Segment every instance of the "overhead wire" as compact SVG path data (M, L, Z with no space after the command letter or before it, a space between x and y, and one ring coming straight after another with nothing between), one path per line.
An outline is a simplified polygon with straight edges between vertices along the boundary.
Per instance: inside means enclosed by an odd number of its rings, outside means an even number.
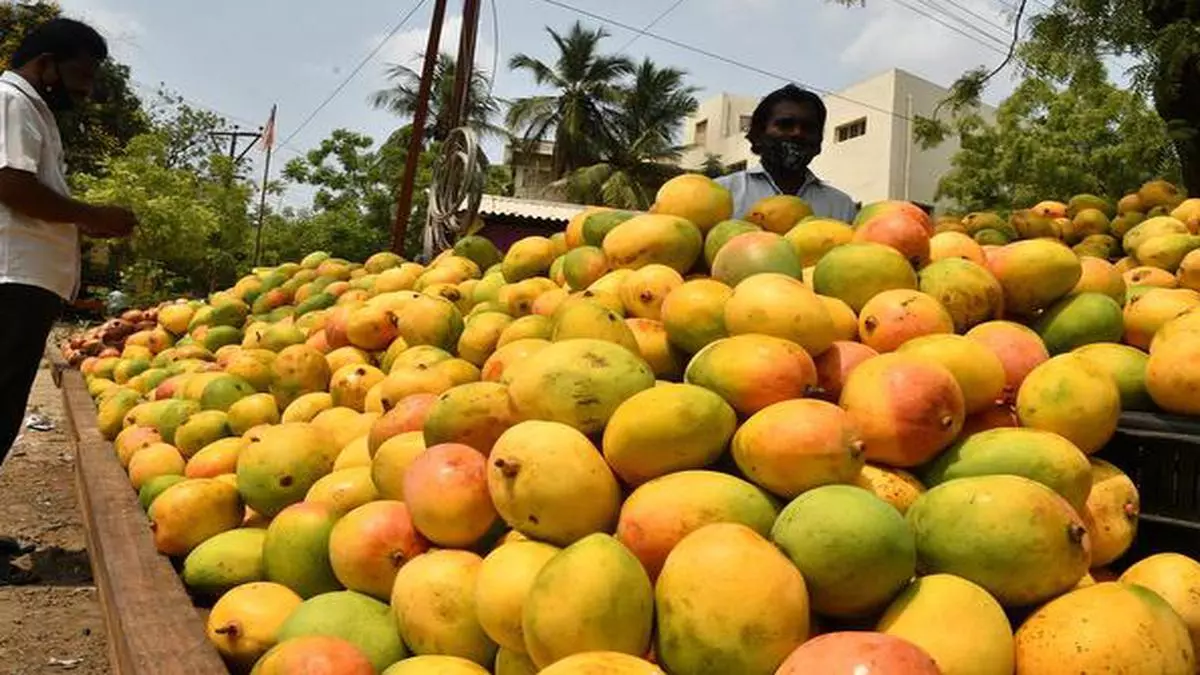
M1007 32L1008 27L1002 25L990 18L977 12L966 5L955 0L944 0L950 5L961 10L971 16L1002 32Z
M499 20L496 0L490 0L493 30L493 53L491 70L488 79L488 97L491 98L498 69L500 50Z
M951 30L984 47L1003 56L1005 52L996 38L991 38L997 42L994 44L981 42L978 38L973 37L960 28L954 25L934 14L906 2L906 0L892 0L896 4L937 23L950 30Z
M677 0L660 13L651 21L628 40L622 47L617 50L618 54L624 52L635 42L661 21L677 9L685 0Z
M998 36L985 26L978 25L969 18L954 12L947 6L938 3L934 0L915 0L935 14L952 21L958 26L967 30L982 38L1003 48L1007 48L1007 41ZM1001 32L1007 32L1007 28L1001 28ZM955 5L961 9L964 9L962 5ZM987 18L982 20L986 22Z

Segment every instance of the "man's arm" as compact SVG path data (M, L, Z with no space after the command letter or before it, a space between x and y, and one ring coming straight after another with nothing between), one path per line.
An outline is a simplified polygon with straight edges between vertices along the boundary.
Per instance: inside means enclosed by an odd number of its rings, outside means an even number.
M116 207L94 206L59 194L42 184L33 173L9 167L0 168L0 202L16 212L31 218L52 222L75 223L87 235L97 237L107 237L124 236L130 232L135 222L133 215L125 209Z

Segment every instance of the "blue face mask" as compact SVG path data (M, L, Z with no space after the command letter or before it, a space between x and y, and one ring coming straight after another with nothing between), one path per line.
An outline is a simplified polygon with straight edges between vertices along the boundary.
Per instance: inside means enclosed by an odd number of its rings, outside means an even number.
M778 170L791 173L803 171L820 152L820 144L815 142L787 139L764 138L757 144L763 166L769 170Z

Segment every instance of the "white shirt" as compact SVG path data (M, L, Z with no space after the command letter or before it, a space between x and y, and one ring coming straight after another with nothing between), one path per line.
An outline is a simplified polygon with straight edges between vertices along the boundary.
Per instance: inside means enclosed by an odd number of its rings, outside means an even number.
M78 228L75 224L43 221L17 213L0 202L0 283L17 283L35 286L51 291L69 301L74 299L79 289L81 254ZM68 197L63 146L53 113L31 84L15 72L7 71L0 75L0 168L11 168L36 174L39 181L55 192Z
M731 191L734 201L734 218L741 218L762 198L783 193L771 177L759 164L748 169L718 178L715 181ZM853 221L858 209L853 199L843 192L824 182L808 170L805 182L795 195L804 200L812 209L815 217L836 219L849 223Z

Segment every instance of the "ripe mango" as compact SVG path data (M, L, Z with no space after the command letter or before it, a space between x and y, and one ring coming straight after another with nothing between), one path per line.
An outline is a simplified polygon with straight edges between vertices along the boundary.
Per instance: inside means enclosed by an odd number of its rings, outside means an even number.
M965 413L969 415L980 412L993 406L1002 399L1005 382L1004 368L998 357L986 347L963 336L946 334L936 334L913 338L899 347L896 353L927 359L943 366L951 372L963 393Z
M264 655L254 668L251 675L289 675L293 673L316 673L346 675L375 675L376 671L367 657L353 644L340 638L318 635L294 638L279 643Z
M234 671L247 671L269 650L277 643L278 631L291 612L301 604L301 598L283 585L265 582L253 582L236 587L223 595L216 603L207 617L205 629L209 641Z
M701 386L718 394L740 414L750 415L772 404L789 399L800 398L812 392L817 382L815 366L811 357L802 347L791 341L769 335L750 333L716 340L691 357L684 374L685 383Z
M240 451L237 463L238 489L249 506L259 513L271 517L279 513L284 507L302 500L315 482L331 471L339 450L328 435L313 425L304 423L292 423L267 428Z
M377 672L408 656L388 605L368 596L352 591L338 591L322 594L306 600L295 609L279 629L278 638L281 642L294 638L317 635L340 638L356 646L370 661Z
M748 232L731 237L716 254L711 265L712 279L732 287L755 274L770 273L779 274L800 280L804 270L792 246L780 235L769 232Z
M855 242L835 247L823 256L816 264L813 276L813 288L818 294L837 298L847 303L856 313L860 313L869 299L888 289L918 289L918 276L904 256L889 246L873 242Z
M585 675L589 673L603 673L607 675L664 675L663 670L646 660L618 652L597 651L577 654L567 657L540 671L544 675Z
M1094 453L1104 446L1115 432L1120 414L1120 394L1114 381L1107 373L1093 367L1087 359L1069 353L1056 356L1034 368L1023 382L1017 395L1017 412L1022 425L1059 434L1088 454Z
M1115 466L1097 458L1090 458L1092 486L1084 508L1078 510L1089 532L1092 544L1092 569L1108 565L1124 554L1132 544L1137 531L1140 502L1137 488L1131 479Z
M471 447L486 456L502 433L518 422L519 418L506 386L493 382L473 382L456 386L439 395L429 409L422 427L426 445L431 446L443 443L460 443Z
M218 596L231 589L242 584L265 580L263 561L263 545L266 535L266 530L255 528L237 528L215 535L198 546L185 558L181 577L190 591L201 595Z
M725 304L725 325L731 335L754 333L770 335L791 341L801 346L811 356L819 355L827 349L835 338L833 321L828 311L815 293L798 280L781 274L758 274L737 284L732 295Z
M236 488L229 484L215 479L200 478L181 481L169 487L161 493L151 506L148 513L157 550L166 556L185 556L206 540L222 532L236 528L243 522L244 510Z
M729 336L724 321L724 307L733 291L729 286L713 279L696 279L687 281L664 299L661 309L662 320L671 344L685 353L694 354L711 342Z
M1193 647L1200 645L1200 563L1188 557L1175 553L1159 553L1132 564L1119 578L1119 582L1148 589L1165 601L1187 625Z
M339 582L348 589L366 593L380 599L386 599L390 596L397 573L410 561L428 550L429 542L416 530L406 504L394 501L380 500L365 504L351 511L336 522L329 534L329 555L330 565Z
M746 477L777 495L792 498L820 485L851 482L859 473L865 461L865 447L855 422L839 407L827 402L808 399L797 399L779 402L758 411L739 428L733 438L732 455L738 467Z
M475 594L476 583L483 560L471 552L455 550L436 550L416 557L399 570L391 596L391 606L401 634L415 655L447 655L467 659L481 665L491 665L498 647L484 631L477 618Z
M279 513L268 526L263 544L263 562L265 575L268 580L286 586L304 599L340 589L341 585L334 574L330 563L329 540L336 516L326 505L301 502L288 507Z
M555 546L533 541L514 541L500 545L487 555L479 571L475 592L475 604L479 621L483 629L493 641L499 644L502 650L509 650L523 655L526 649L522 621L523 610L530 590L539 572L559 551Z

